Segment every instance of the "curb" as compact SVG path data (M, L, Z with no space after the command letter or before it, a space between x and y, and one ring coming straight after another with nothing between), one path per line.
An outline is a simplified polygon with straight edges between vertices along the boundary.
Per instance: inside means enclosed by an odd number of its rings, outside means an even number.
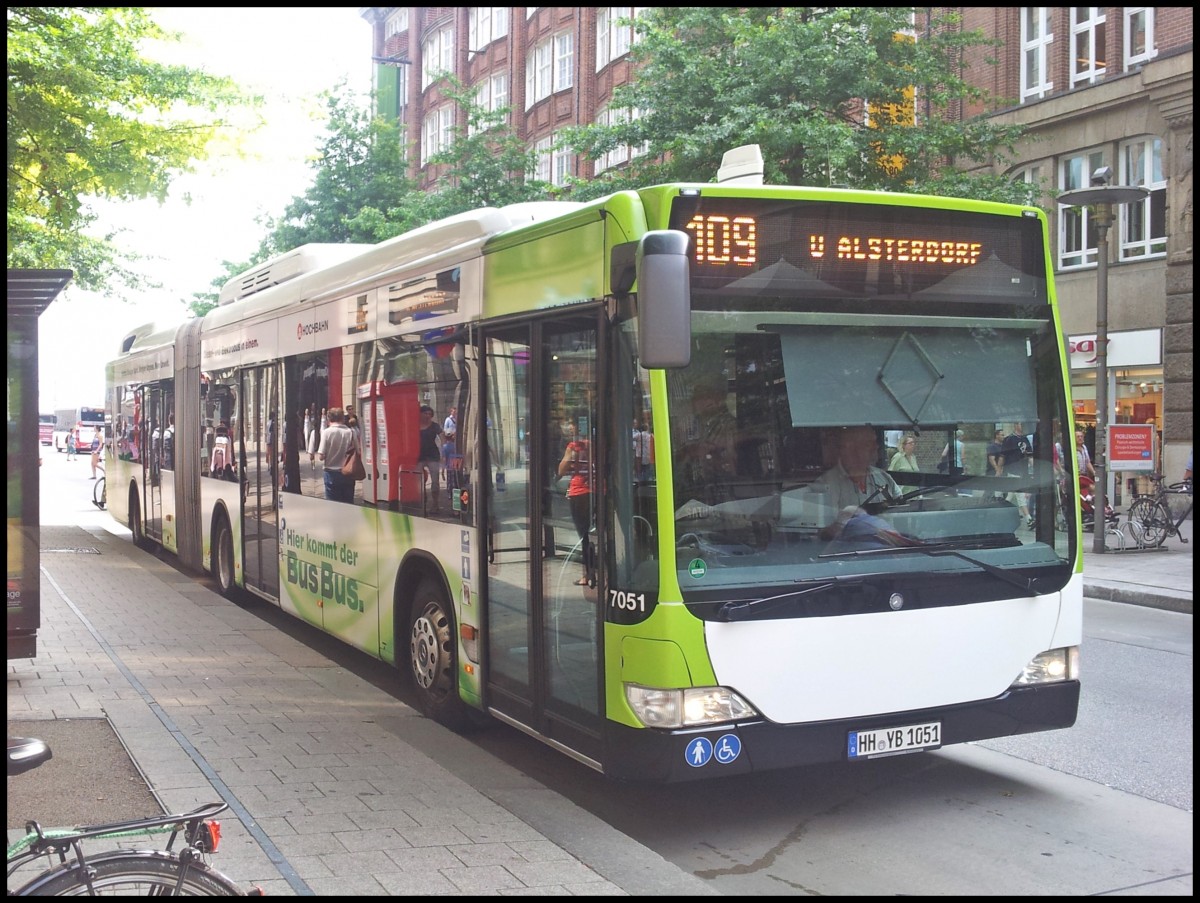
M1084 596L1088 597L1187 614L1193 614L1193 600L1190 594L1179 593L1161 589L1152 591L1130 585L1113 582L1084 580Z

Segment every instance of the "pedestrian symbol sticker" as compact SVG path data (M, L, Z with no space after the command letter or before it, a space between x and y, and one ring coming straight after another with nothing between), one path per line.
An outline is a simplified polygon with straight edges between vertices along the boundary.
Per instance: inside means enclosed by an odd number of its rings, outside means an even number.
M716 742L714 749L714 754L717 762L721 764L730 764L740 755L741 749L740 739L735 734L727 734L720 737Z
M685 757L688 764L693 767L700 767L708 763L713 754L713 745L706 737L698 737L688 743L686 750Z

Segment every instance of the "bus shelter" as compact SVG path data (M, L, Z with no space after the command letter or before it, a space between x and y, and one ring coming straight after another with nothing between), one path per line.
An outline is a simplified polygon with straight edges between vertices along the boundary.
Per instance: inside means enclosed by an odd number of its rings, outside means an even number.
M64 269L9 269L7 283L8 364L7 369L8 424L7 547L7 659L36 657L37 632L40 625L39 494L40 445L38 423L38 319L73 277L73 271Z

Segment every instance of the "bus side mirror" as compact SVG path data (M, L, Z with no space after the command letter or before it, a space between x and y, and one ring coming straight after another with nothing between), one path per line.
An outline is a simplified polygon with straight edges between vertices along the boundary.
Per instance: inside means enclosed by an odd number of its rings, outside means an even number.
M680 368L689 365L691 352L690 303L690 284L688 264L689 235L676 229L646 232L638 244L636 257L639 364L646 368Z

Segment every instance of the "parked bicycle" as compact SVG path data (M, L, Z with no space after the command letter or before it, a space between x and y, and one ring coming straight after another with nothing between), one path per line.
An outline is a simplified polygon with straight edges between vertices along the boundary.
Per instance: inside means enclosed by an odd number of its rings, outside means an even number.
M1156 473L1149 476L1155 487L1153 493L1137 496L1132 503L1128 515L1132 536L1142 548L1161 546L1167 537L1173 535L1185 544L1189 540L1181 534L1179 527L1192 511L1192 482L1188 480L1164 486L1164 476Z
M220 839L220 823L214 817L229 807L225 802L210 803L186 813L162 815L107 824L66 829L46 829L34 821L27 822L25 836L7 847L8 879L22 867L42 857L49 863L46 869L7 894L11 896L30 895L156 895L223 896L264 895L257 887L248 892L209 864L206 858L217 851ZM7 772L9 777L30 771L52 758L50 747L39 739L8 737ZM112 842L132 835L166 833L170 834L162 849L114 849L96 853L85 853L84 842L101 839ZM175 850L175 841L182 836L183 845Z

